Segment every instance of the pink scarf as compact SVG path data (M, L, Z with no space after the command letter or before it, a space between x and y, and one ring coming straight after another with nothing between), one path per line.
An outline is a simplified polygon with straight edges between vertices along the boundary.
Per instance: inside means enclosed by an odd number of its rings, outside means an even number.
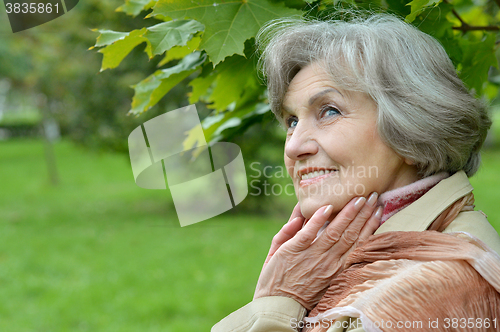
M446 172L442 172L422 179L405 186L381 194L378 200L379 205L383 205L384 207L381 223L382 224L389 218L409 205L418 199L426 193L439 182L450 175Z

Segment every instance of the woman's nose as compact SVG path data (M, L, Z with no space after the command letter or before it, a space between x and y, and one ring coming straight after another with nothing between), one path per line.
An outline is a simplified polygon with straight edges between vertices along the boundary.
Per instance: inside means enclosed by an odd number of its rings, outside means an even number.
M287 157L293 160L298 160L305 159L311 156L316 154L318 151L318 145L314 137L314 131L310 128L308 128L307 124L303 122L299 122L287 140L285 144L285 153Z

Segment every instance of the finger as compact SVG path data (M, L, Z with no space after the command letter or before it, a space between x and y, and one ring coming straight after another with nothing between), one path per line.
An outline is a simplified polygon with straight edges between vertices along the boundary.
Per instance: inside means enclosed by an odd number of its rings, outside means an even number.
M301 217L296 217L283 226L282 228L273 238L266 262L270 259L279 248L283 244L295 236L295 235L302 227L304 219Z
M365 240L377 230L380 225L383 213L383 206L379 206L372 215L365 225L361 231L357 242L355 246L351 246L345 253L343 253L339 261L344 261L345 263L347 257L357 246L362 245Z
M299 217L304 218L304 217L301 212L300 207L300 205L301 204L297 203L294 208L288 222L290 222L296 218Z
M349 250L358 239L360 235L361 229L365 226L367 222L374 213L377 202L378 194L374 192L370 196L366 202L367 203L363 206L354 219L345 230L342 234L335 248L335 252L340 255Z
M266 262L275 252L280 246L291 238L299 231L303 224L305 220L301 212L300 207L300 203L297 203L294 208L290 217L288 221L282 228L273 238Z
M365 204L358 213L354 219L349 225L343 235L342 239L346 241L346 243L351 244L355 242L358 238L360 234L361 230L367 223L374 214L376 209L378 196L377 192L373 192L369 197ZM353 237L348 235L356 235Z
M309 247L315 239L318 232L325 223L329 218L333 210L333 205L329 205L319 208L315 213L308 221L307 223L287 244L290 244L289 249L299 251L303 250Z
M332 221L326 228L325 230L320 236L316 242L318 247L324 250L328 250L336 243L337 243L348 226L355 218L366 202L366 198L362 197L358 197L352 199L337 215Z
M290 217L288 221L282 228L273 238L269 252L265 262L266 264L270 259L283 243L284 243L294 236L302 227L305 221L300 209L300 203L297 203L294 208Z
M358 243L359 244L363 242L371 235L373 235L380 225L382 216L383 214L383 208L384 207L380 206L375 211L370 218L363 227L361 231L359 236Z

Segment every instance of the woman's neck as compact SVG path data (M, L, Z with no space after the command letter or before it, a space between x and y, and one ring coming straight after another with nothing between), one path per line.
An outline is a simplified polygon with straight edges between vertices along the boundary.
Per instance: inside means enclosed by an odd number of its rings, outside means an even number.
M438 183L449 176L448 172L443 172L422 179L405 186L388 191L380 195L378 201L379 205L383 205L384 207L383 215L381 220L381 224L383 223L392 216L406 207L418 199L422 196Z

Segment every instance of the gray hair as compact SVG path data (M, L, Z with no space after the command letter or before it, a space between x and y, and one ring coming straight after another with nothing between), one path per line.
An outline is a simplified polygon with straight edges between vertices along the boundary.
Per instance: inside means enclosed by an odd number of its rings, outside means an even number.
M443 48L437 40L394 16L385 14L376 14L365 18L357 17L346 22L341 20L319 21L296 18L275 20L264 27L257 36L258 44L261 53L260 66L267 79L271 109L278 118L282 118L282 103L289 84L298 71L313 62L319 62L331 76L333 82L342 89L365 92L378 104L378 132L384 142L401 156L410 160L417 166L422 177L444 171L452 173L463 169L469 177L476 172L480 164L480 149L486 137L487 131L491 124L485 105L468 91L457 75L454 66Z

